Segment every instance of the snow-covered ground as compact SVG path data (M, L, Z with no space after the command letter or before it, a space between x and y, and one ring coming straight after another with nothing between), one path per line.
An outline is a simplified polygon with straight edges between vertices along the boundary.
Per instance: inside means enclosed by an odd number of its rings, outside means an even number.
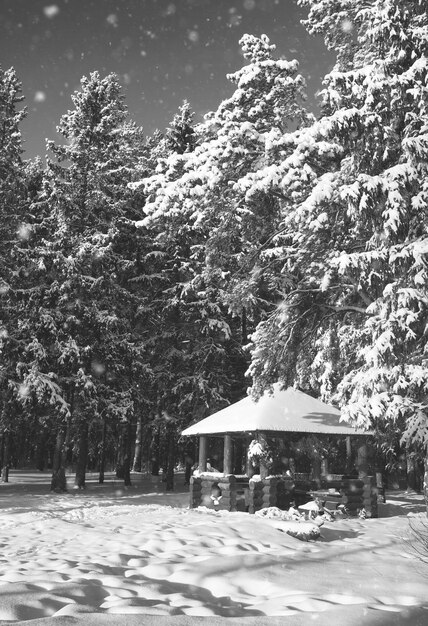
M174 493L154 493L150 479L133 474L133 486L126 489L110 475L105 485L99 486L94 475L85 492L71 490L66 494L49 493L49 474L11 471L9 484L0 484L0 624L30 621L31 626L65 624L158 624L225 624L233 616L233 624L334 624L340 626L347 624L428 624L428 566L417 559L409 542L409 520L414 526L426 521L422 496L400 492L390 492L377 520L349 519L325 523L321 528L321 538L312 542L302 542L281 531L281 524L244 513L209 513L188 509L188 495L181 476Z

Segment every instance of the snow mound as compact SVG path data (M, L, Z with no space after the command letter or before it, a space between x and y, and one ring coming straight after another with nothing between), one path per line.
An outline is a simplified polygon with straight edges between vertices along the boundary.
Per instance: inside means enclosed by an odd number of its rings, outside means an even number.
M270 519L273 518L285 520L298 520L301 516L297 510L291 507L290 509L286 511L282 510L277 507L265 507L255 512L256 516Z
M268 523L279 530L288 534L291 536L303 541L315 540L320 536L319 521L309 522L304 520L296 509L290 508L287 512L275 507L266 507L256 512L255 516L262 518Z

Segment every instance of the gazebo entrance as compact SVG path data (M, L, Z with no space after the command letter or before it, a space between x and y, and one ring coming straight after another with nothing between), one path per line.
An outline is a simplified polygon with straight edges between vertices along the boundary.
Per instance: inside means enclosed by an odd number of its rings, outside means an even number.
M190 506L194 508L201 505L230 511L247 510L251 513L268 506L275 506L285 509L292 503L300 504L312 497L330 498L330 505L341 503L352 514L364 509L368 516L377 517L377 491L374 473L369 474L367 439L368 433L359 432L348 425L340 422L340 411L294 389L281 390L277 383L272 394L266 393L256 402L248 397L208 417L183 431L183 436L199 436L199 467L190 482ZM297 433L301 436L322 438L328 436L342 437L346 443L346 463L341 474L331 474L328 470L328 458L315 458L309 473L295 472L292 468L269 471L263 451L263 441L270 437L288 439ZM251 440L254 453L259 453L259 470L255 475L251 464L248 460L244 473L236 473L234 447L242 448L244 442L246 450ZM221 437L223 441L223 468L212 468L209 462L209 441L211 437ZM357 443L354 458L351 449L351 438ZM245 494L245 509L242 508L242 494ZM355 473L349 473L352 467Z

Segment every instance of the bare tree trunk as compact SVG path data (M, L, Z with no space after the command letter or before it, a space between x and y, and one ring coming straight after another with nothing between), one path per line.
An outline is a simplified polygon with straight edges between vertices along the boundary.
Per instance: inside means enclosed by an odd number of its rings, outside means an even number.
M5 483L9 483L9 468L10 446L10 436L8 432L4 432L2 437L3 441L2 467L1 472L1 482Z
M105 466L105 449L106 441L105 443L106 437L106 423L104 419L102 423L101 434L101 440L99 446L99 477L98 481L100 485L104 483Z
M75 480L75 487L79 489L86 489L86 471L88 455L88 422L83 418L79 423L78 446L78 453Z
M36 466L39 471L43 471L45 467L46 453L46 445L48 433L46 428L42 426L42 430L39 435L36 450Z
M0 473L3 467L4 448L4 434L2 431L0 434Z
M415 453L411 451L410 447L407 445L405 450L406 458L406 471L407 485L407 489L411 489L418 492L417 478L416 467L416 457Z
M120 430L119 447L117 460L116 477L123 478L125 486L131 486L130 470L131 464L131 426L129 422L122 422L120 425Z
M63 492L67 491L65 468L65 459L66 455L65 446L66 436L64 426L61 422L58 427L55 445L53 461L51 485L51 491L59 492Z
M124 449L123 462L124 484L126 486L131 486L131 479L130 475L131 465L131 425L128 421L124 426L124 432L123 443Z
M173 491L174 487L174 476L175 454L175 429L171 428L167 428L167 435L166 433L167 441L167 453L166 458L167 462L166 473L166 491Z
M152 439L151 454L150 453L151 459L151 474L158 477L160 468L160 435L159 428L157 428Z
M424 484L424 491L425 503L427 514L428 517L428 448L427 446L426 453L425 463Z
M244 306L242 310L241 323L241 327L242 345L243 345L247 344L248 340L247 325L247 316L246 309Z
M133 460L132 471L137 472L142 472L142 451L143 429L143 417L140 413L137 423L134 456Z
M186 446L184 452L185 474L185 485L189 485L192 472L193 465L195 464L196 455L195 454L195 443L191 440Z

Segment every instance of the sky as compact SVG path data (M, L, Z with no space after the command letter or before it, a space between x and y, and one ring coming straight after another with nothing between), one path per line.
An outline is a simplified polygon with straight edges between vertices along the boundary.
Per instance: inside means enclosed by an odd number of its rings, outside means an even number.
M22 84L28 115L21 128L24 140L25 158L45 155L45 139L61 140L55 130L61 116L73 107L71 96L79 87L81 77L97 70L102 76L115 72L123 88L130 118L143 127L146 134L150 136L156 128L164 130L185 98L189 101L199 121L206 112L216 109L220 102L233 92L234 87L225 76L246 64L240 52L239 39L245 33L257 35L266 34L277 47L277 56L290 59L296 58L307 81L310 103L314 102L314 95L321 86L321 77L331 69L334 60L321 39L310 36L299 21L306 16L306 11L298 7L295 0L0 0L0 66L5 70L13 65Z

